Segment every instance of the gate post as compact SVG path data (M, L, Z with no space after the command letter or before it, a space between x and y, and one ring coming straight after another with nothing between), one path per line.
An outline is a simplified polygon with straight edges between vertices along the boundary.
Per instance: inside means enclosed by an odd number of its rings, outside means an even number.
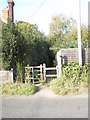
M43 67L44 73L43 71L44 75L43 78L44 76L44 81L46 81L46 64L44 62Z
M11 68L10 73L10 79L13 84L13 68Z
M40 79L43 80L42 73L42 64L40 64Z
M57 68L57 77L60 78L61 74L61 69L62 65L61 58L61 49L58 53L57 51L57 63L58 61Z
M34 71L32 66L32 79L34 85Z

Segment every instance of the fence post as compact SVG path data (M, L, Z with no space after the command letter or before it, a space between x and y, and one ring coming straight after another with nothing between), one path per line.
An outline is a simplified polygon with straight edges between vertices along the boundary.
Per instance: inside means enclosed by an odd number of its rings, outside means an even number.
M34 83L34 71L32 66L32 75L33 85Z
M40 64L40 79L42 80L43 79L42 76L42 64Z
M13 84L13 68L11 68L10 75L10 79Z
M61 69L62 65L61 60L61 49L58 53L57 51L57 63L58 61L57 68L57 78L60 78L61 74Z
M44 62L43 66L44 74L44 81L46 81L46 64Z

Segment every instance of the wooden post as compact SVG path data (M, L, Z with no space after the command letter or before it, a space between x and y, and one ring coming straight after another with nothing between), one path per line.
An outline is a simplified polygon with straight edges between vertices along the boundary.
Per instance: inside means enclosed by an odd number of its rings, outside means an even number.
M43 66L44 74L44 81L46 81L46 66L44 62Z
M57 51L57 63L58 61L57 68L57 78L60 78L61 74L61 69L62 65L61 60L61 49L58 53Z
M60 67L56 66L57 70L57 78L59 78L59 68Z
M43 80L42 75L42 64L40 64L40 80Z
M10 75L11 81L13 84L13 68L11 68Z
M32 66L32 73L33 85L34 83L34 71Z

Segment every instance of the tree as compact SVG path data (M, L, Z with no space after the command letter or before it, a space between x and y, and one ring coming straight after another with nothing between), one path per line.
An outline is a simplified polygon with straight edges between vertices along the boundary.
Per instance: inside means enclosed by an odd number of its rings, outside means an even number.
M18 54L18 47L17 49L19 39L18 34L18 32L15 26L15 24L10 21L8 21L7 24L3 24L2 33L2 51L3 65L4 69L8 69L8 70L12 68L16 65L16 62Z
M25 54L25 58L24 61L25 65L29 64L30 65L38 65L42 63L46 63L48 66L52 64L51 53L49 49L49 45L47 41L46 40L46 36L38 30L37 24L36 26L35 24L33 25L26 22L19 21L17 24L18 26L18 31L20 31L20 33L24 36L25 46L24 44L25 48L25 52L24 50Z
M3 46L2 50L3 54L3 65L4 69L8 70L12 68L14 68L15 71L16 69L16 63L19 62L23 67L27 65L27 64L32 65L40 65L42 63L46 63L48 67L49 66L53 64L52 54L49 49L50 46L46 40L46 36L38 30L38 29L37 25L30 24L26 22L22 22L20 21L15 24L10 21L8 21L7 24L3 24Z
M54 16L52 19L52 21L50 25L50 32L47 38L50 43L51 47L57 48L58 49L53 51L55 51L55 53L61 48L77 48L78 46L78 42L77 27L77 22L72 18L68 18L63 15L59 16ZM88 47L88 42L86 41L88 41L87 37L88 39L88 31L86 26L84 25L83 24L81 28L82 34L82 46L83 48Z
M88 29L86 25L82 25L81 28L81 35L82 43L82 47L85 48L89 47L88 42Z

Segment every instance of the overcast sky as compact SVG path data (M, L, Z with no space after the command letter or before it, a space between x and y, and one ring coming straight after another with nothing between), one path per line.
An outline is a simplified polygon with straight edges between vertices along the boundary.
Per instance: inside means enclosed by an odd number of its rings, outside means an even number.
M77 20L78 16L78 6L79 0L14 0L15 4L14 11L14 16L15 20L20 21L25 21L31 23L33 23L37 24L38 27L40 31L44 32L47 35L49 32L49 25L52 19L52 16L63 14L68 17L72 17ZM88 22L88 3L90 0L81 0L81 23L86 24L87 26ZM1 15L1 10L5 7L7 6L7 0L0 0L0 13Z

